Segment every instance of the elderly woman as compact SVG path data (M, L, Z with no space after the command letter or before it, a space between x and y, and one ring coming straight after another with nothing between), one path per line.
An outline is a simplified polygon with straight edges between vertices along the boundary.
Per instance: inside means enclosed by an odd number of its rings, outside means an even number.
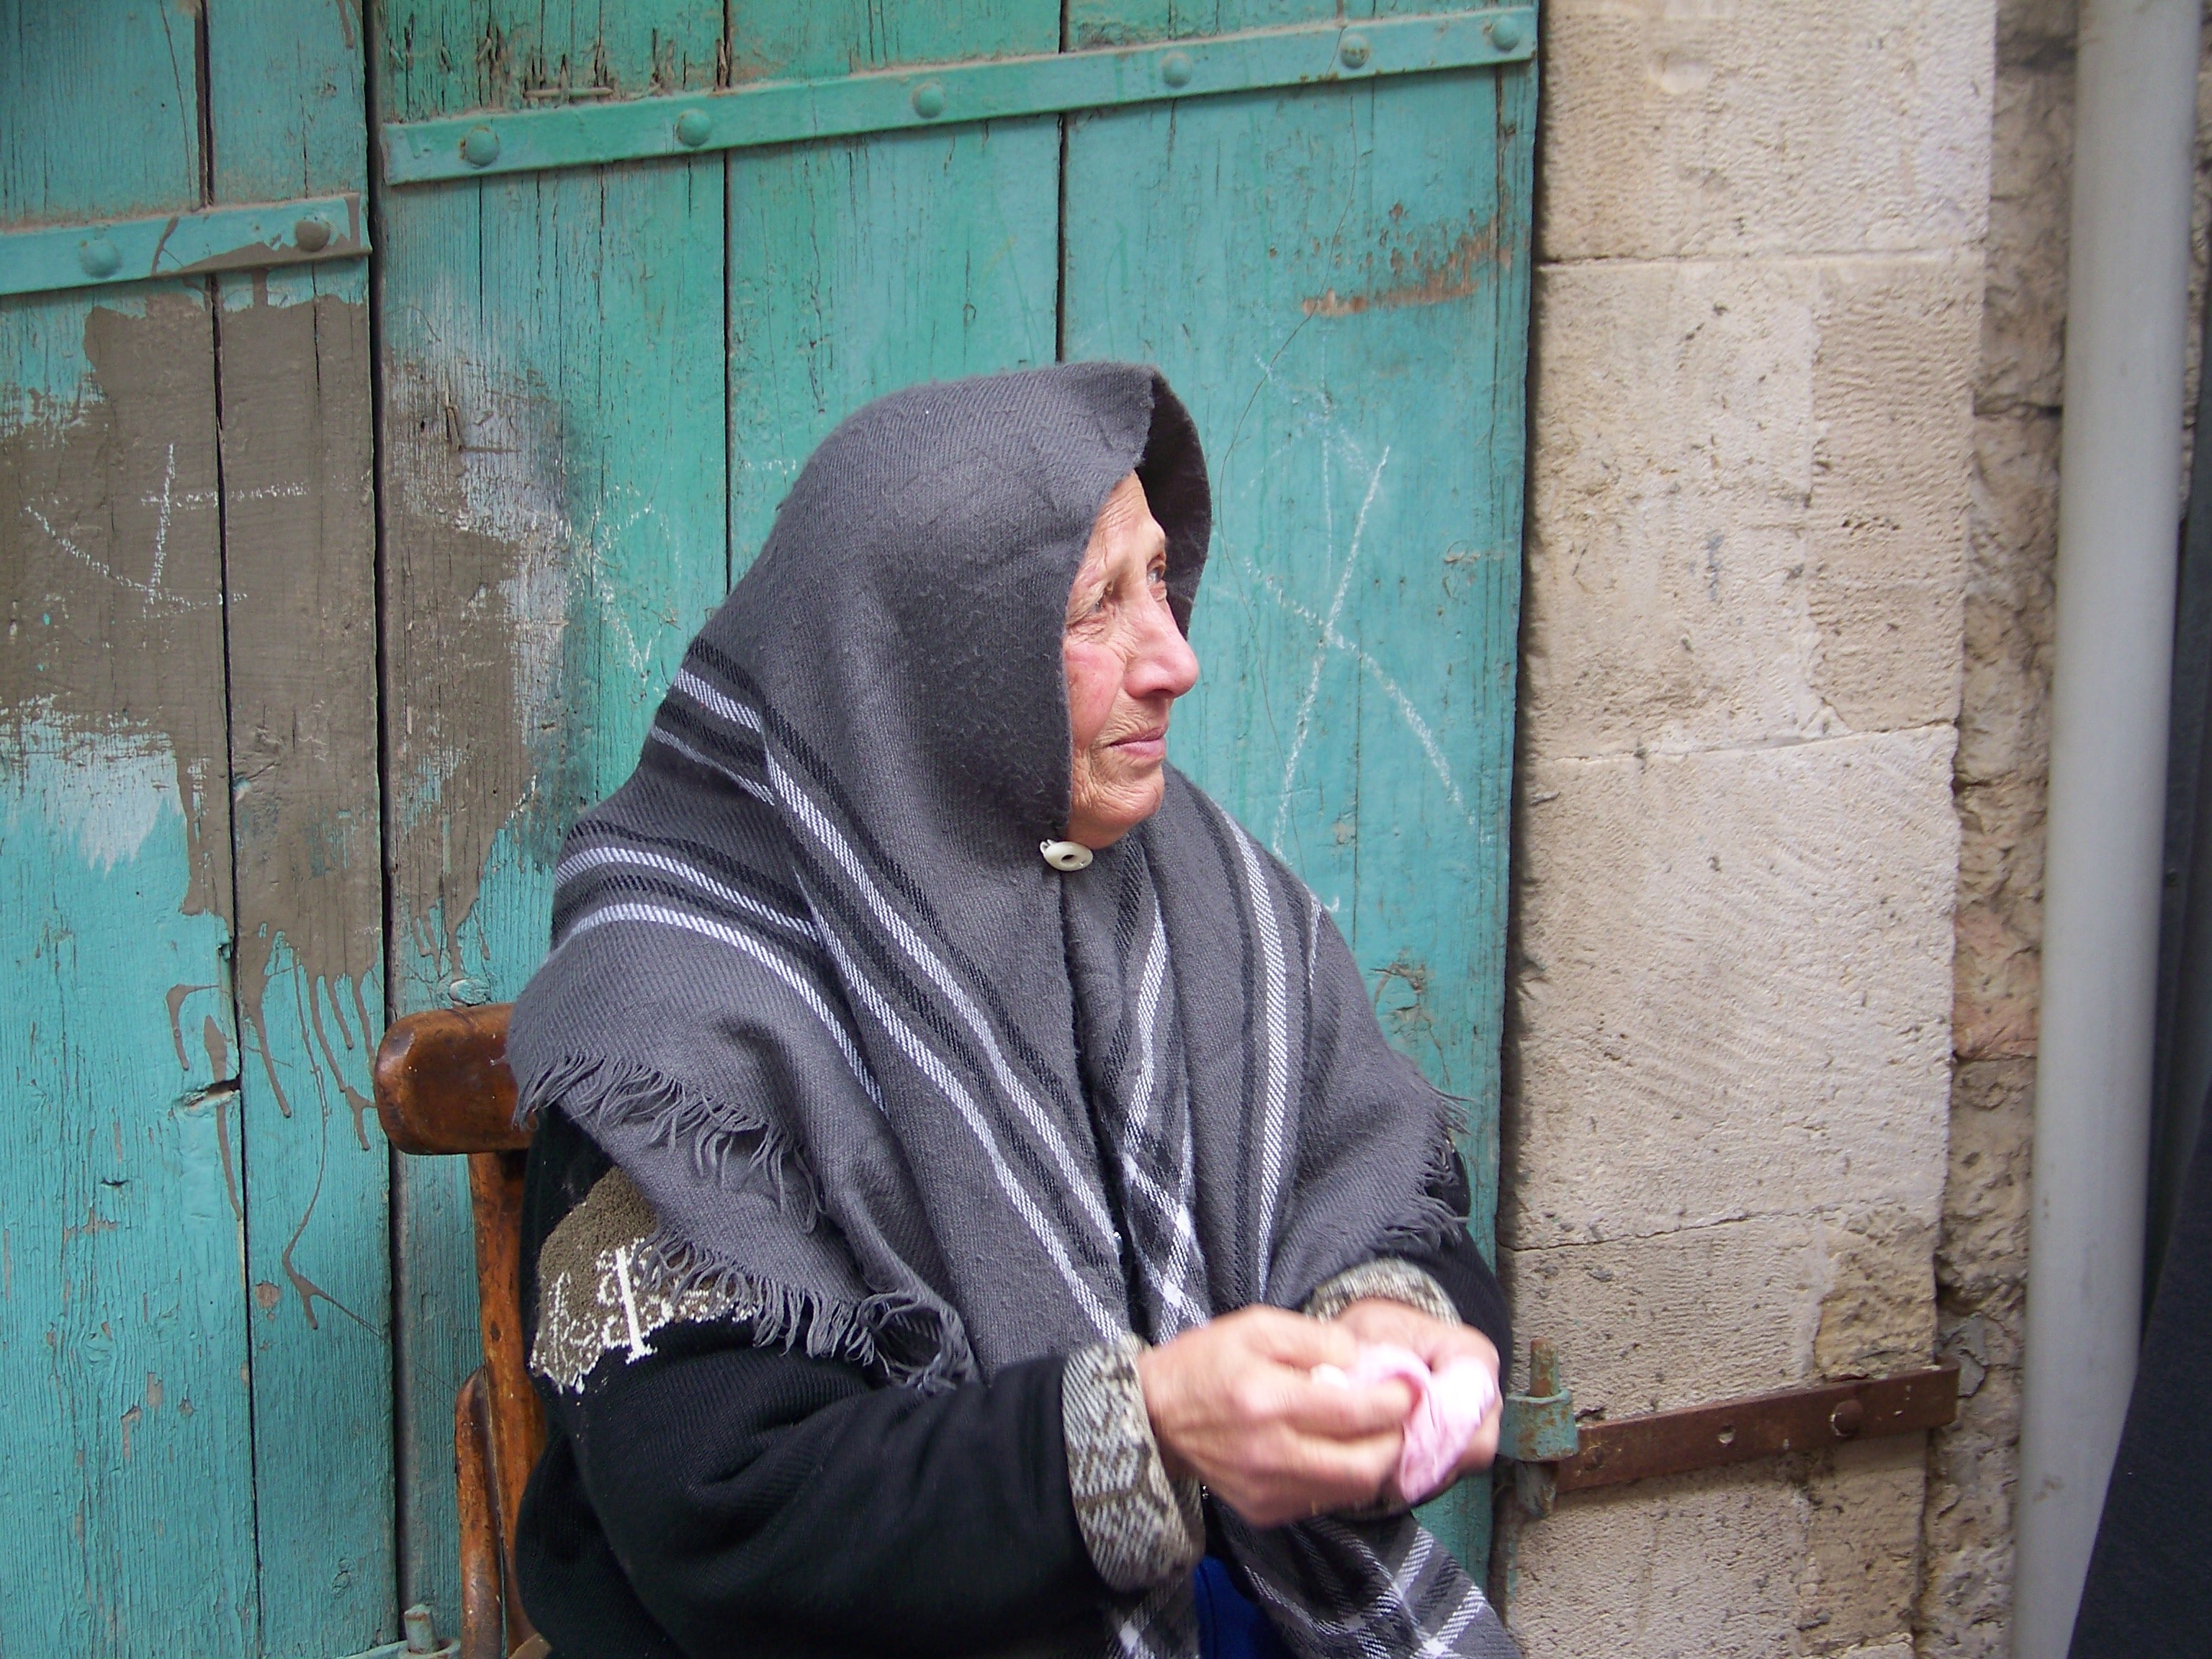
M532 1353L550 1421L516 1547L524 1604L563 1659L620 1655L1511 1654L1510 1638L1464 1571L1407 1513L1414 1450L1441 1455L1431 1488L1489 1462L1504 1302L1463 1228L1468 1189L1443 1098L1384 1042L1344 940L1308 890L1163 758L1171 705L1199 673L1184 635L1210 537L1209 490L1192 422L1155 371L1094 362L913 389L863 408L823 443L799 477L755 566L690 647L629 781L574 828L557 870L553 952L516 1009L509 1053L538 1129L526 1218ZM1471 1364L1485 1388L1439 1455L1435 1400Z

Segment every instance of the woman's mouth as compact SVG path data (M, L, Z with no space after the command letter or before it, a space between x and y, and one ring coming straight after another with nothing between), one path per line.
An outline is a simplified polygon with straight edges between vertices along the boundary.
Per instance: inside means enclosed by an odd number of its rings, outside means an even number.
M1141 764L1155 763L1164 759L1166 726L1163 724L1115 740L1109 747L1128 760Z

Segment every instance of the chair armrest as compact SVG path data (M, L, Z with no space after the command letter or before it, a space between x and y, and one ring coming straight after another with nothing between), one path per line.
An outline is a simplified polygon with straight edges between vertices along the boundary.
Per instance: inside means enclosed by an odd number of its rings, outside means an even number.
M511 1003L414 1014L393 1023L380 1042L374 1070L374 1103L387 1139L402 1152L421 1155L460 1154L524 1150L530 1144L528 1132L514 1127L517 1086L504 1059Z

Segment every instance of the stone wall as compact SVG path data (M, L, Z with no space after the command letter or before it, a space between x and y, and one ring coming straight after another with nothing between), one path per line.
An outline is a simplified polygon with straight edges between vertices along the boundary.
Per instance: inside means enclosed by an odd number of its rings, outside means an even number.
M2075 0L2000 0L1981 361L1975 385L1975 489L1970 511L1964 678L1956 785L1961 832L1954 1016L1955 1059L1948 1172L1937 1262L1940 1351L1961 1364L1961 1413L1957 1425L1932 1437L1918 1630L1920 1659L2001 1659L2008 1650L2012 1576L2012 1496L2016 1474L2037 1007L2053 566L2055 562L2076 19ZM2212 56L2201 59L2189 367L2183 416L2185 462L2193 437L2209 230L2212 228Z
M1962 635L1983 357L1983 241L1990 212L1995 0L1810 0L1783 8L1712 0L1552 0L1547 9L1532 459L1502 1252L1524 1335L1553 1338L1582 1409L1616 1416L1929 1359L1937 1339L1936 1268L1950 1136ZM1510 1618L1535 1656L1909 1655L1921 1588L1928 1454L1909 1437L1571 1498L1524 1534Z
M1918 1628L1922 1659L2001 1659L2008 1649L2038 984L2052 572L2055 556L2075 18L2074 0L2002 0L1999 7L1990 210L1981 348L1974 397L1974 496L1970 508L1964 678L1955 787L1961 834L1953 1026L1955 1058L1949 1163L1937 1265L1940 1351L1961 1364L1960 1420L1931 1437Z

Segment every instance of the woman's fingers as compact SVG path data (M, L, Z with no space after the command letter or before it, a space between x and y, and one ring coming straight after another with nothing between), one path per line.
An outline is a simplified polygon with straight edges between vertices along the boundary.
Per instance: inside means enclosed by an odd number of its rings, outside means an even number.
M1355 1387L1315 1382L1310 1370L1320 1364L1348 1365L1356 1360L1358 1344L1350 1332L1277 1310L1249 1309L1201 1326L1138 1357L1138 1371L1156 1438L1171 1473L1194 1474L1246 1517L1263 1525L1372 1501L1395 1466L1412 1392L1402 1382Z
M1328 1439L1349 1440L1401 1430L1413 1406L1415 1395L1408 1384L1395 1378L1370 1386L1315 1382L1310 1374L1283 1369L1275 1413L1288 1425L1303 1433Z
M1458 1463L1456 1474L1461 1475L1490 1467L1495 1462L1502 1426L1502 1401L1494 1405L1481 1425L1470 1440Z
M1236 1382L1238 1413L1253 1423L1279 1419L1303 1433L1335 1439L1351 1439L1395 1430L1401 1426L1414 1401L1411 1388L1396 1379L1373 1386L1316 1382L1312 1374L1316 1366L1330 1365L1342 1370L1356 1362L1358 1344L1349 1331L1273 1308L1255 1307L1214 1322L1252 1362L1243 1368Z
M1156 1437L1172 1473L1196 1475L1235 1510L1256 1525L1267 1526L1371 1503L1390 1486L1401 1455L1403 1425L1414 1398L1409 1385L1395 1379L1369 1386L1314 1380L1316 1366L1352 1367L1363 1343L1388 1343L1413 1351L1434 1370L1472 1359L1498 1376L1497 1351L1480 1332L1433 1319L1403 1304L1370 1298L1327 1323L1273 1308L1251 1307L1194 1329L1139 1357L1139 1372ZM1486 1466L1495 1454L1500 1415L1493 1406L1455 1474Z
M1254 1525L1270 1527L1337 1510L1362 1507L1374 1501L1395 1469L1400 1447L1395 1433L1353 1441L1303 1440L1285 1449L1279 1462L1267 1468L1235 1471L1229 1480L1209 1483L1214 1494Z
M1483 1359L1495 1377L1498 1370L1498 1354L1488 1338L1471 1327L1440 1321L1407 1304L1376 1297L1352 1304L1333 1323L1341 1326L1362 1343L1388 1343L1416 1352L1433 1371L1461 1358Z
M1282 1364L1308 1370L1323 1364L1346 1368L1356 1362L1359 1340L1354 1331L1333 1322L1322 1322L1269 1306L1254 1305L1216 1320L1206 1328L1234 1339L1256 1356L1267 1358Z

